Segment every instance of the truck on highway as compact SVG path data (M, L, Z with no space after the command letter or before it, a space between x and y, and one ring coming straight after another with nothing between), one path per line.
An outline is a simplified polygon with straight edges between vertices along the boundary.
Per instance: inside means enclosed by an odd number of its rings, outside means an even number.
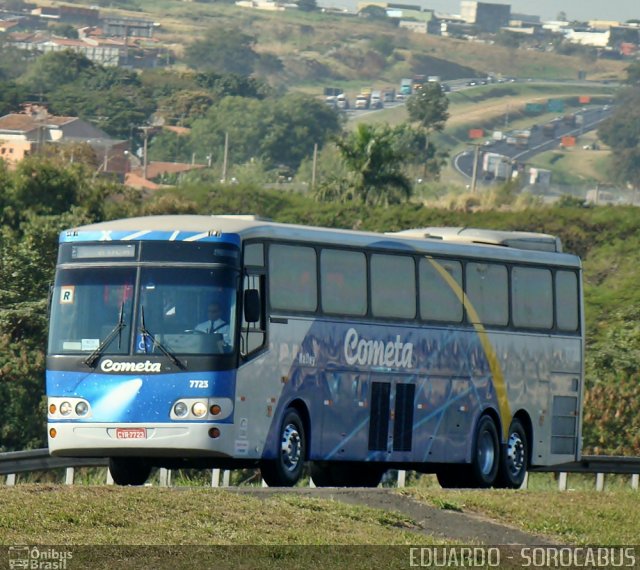
M554 120L549 123L544 124L542 128L543 136L548 137L555 137L558 125L558 121Z
M412 93L412 87L413 83L411 78L402 78L401 81L400 86L400 90L399 94L404 98L410 96Z
M391 87L387 87L389 88L384 88L382 91L382 99L384 103L391 103L395 101L396 97L396 90Z
M350 107L349 101L347 97L344 93L342 93L337 96L336 97L336 105L338 109L345 110L349 109Z
M370 108L371 96L372 93L371 88L362 88L359 94L357 95L355 103L355 109L363 110Z
M485 179L489 179L506 180L510 179L513 169L510 158L501 154L488 152L484 154L482 161L482 171Z
M370 105L370 109L380 109L384 107L381 91L377 90L371 92Z

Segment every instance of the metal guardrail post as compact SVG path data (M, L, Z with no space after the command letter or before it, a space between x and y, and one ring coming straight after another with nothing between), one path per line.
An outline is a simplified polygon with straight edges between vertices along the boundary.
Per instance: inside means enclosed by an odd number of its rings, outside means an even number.
M65 484L68 485L73 485L74 483L74 479L75 471L74 467L67 467L65 471Z
M167 487L171 486L171 470L164 468L160 468L159 473L159 486L162 487Z
M212 469L212 473L211 486L216 488L220 486L220 469Z
M633 474L631 478L631 485L632 489L637 491L639 487L639 483L640 475L638 474Z
M522 485L521 484L520 489L526 490L528 488L528 484L529 474L530 473L526 472L524 477Z
M605 477L604 473L597 473L596 476L596 490L600 492L604 490L605 482Z
M566 472L563 472L559 473L558 483L558 487L560 491L566 491L567 489L567 482L568 478Z
M114 481L110 471L108 467L106 470L106 484L109 485L114 485Z
M16 474L12 473L13 474L7 474L5 483L7 487L8 486L15 486L16 480Z
M225 487L229 487L230 485L230 470L224 470L223 473L223 481L222 486Z
M406 484L406 471L404 470L400 470L398 471L397 480L397 487L400 488L404 488Z

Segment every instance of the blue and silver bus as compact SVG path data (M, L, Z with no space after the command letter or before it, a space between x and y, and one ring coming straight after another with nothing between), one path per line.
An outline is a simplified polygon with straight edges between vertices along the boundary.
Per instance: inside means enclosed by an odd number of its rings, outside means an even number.
M263 479L270 486L292 486L300 479L306 463L317 486L376 486L387 469L408 469L435 474L443 487L520 487L528 470L580 459L584 349L581 262L577 256L563 253L559 239L545 234L454 228L424 228L384 234L282 224L250 216L175 216L142 217L97 223L62 232L52 295L47 359L48 443L52 456L106 457L116 484L144 484L153 468L260 468Z

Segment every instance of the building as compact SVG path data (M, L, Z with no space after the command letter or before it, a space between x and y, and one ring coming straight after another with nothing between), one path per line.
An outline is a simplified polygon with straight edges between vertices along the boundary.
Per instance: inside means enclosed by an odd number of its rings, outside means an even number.
M120 17L107 17L102 19L103 32L106 37L132 37L149 38L153 37L154 29L159 25L149 20Z
M45 33L16 33L10 35L7 40L8 44L20 49L34 52L45 53L71 50L81 54L91 61L106 66L118 66L121 58L124 54L126 46L123 41L117 42L96 40L91 38L71 39L58 37Z
M21 113L13 113L0 117L0 157L12 167L26 157L37 153L49 144L88 144L95 152L101 171L122 175L128 171L129 161L127 155L129 141L114 140L102 130L77 117L51 115L44 106L28 104Z
M477 32L482 33L497 33L503 26L508 26L511 18L511 6L508 4L501 4L478 2L474 0L461 0L461 17L468 23L475 25Z

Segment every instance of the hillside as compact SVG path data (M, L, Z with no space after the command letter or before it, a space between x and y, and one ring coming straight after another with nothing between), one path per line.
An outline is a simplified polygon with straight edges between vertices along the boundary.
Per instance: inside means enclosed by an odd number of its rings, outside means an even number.
M262 54L269 54L282 60L282 69L265 72L271 84L321 93L321 86L329 82L345 89L359 89L361 82L397 85L402 77L409 77L414 74L439 75L445 80L463 77L484 76L490 73L512 76L557 79L577 79L579 71L588 71L587 79L620 79L626 63L609 60L588 61L581 57L567 56L550 53L412 33L398 28L392 21L378 21L346 14L341 15L295 11L273 12L238 7L232 4L138 0L134 2L121 1L101 10L101 13L152 19L158 23L157 38L180 57L186 45L213 27L237 29L256 38L255 50Z

